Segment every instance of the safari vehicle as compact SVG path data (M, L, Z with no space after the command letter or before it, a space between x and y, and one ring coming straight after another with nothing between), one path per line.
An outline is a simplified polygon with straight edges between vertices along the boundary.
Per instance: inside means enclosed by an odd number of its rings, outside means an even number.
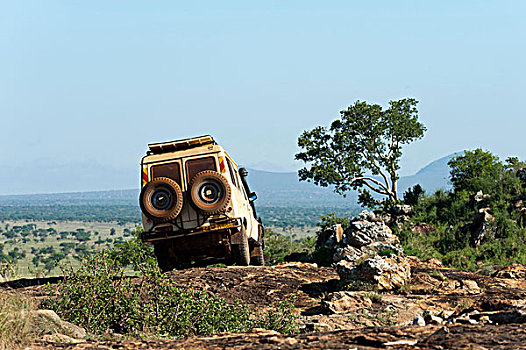
M243 265L264 265L263 248L264 229L256 214L254 202L257 198L256 194L250 191L246 179L248 172L243 168L239 168L225 150L209 135L204 136L148 145L149 149L141 161L142 175L142 188L139 199L144 231L141 235L142 240L153 244L159 267L164 271L188 267L193 264L201 266L221 261Z

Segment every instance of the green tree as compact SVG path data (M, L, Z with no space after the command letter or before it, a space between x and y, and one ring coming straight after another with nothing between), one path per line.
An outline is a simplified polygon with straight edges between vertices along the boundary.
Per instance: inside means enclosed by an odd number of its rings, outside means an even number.
M420 184L417 184L410 188L405 192L403 197L404 203L410 205L414 206L418 204L420 200L424 195L426 191L422 188Z
M389 108L384 110L380 105L358 101L340 113L340 118L333 121L329 128L320 126L302 133L298 140L298 146L303 150L294 156L298 160L304 161L309 166L299 170L300 181L312 181L316 184L325 187L334 184L336 193L343 194L352 189L359 189L361 194L360 201L363 205L369 205L374 201L369 190L386 197L389 202L399 201L397 191L399 163L402 153L403 146L423 137L426 127L418 121L417 101L411 97L395 101L389 101Z
M504 168L498 157L489 152L479 148L472 151L465 151L463 155L457 156L452 159L448 162L450 169L450 181L456 193L464 191L471 193L475 193L481 190L487 194L491 193L501 178Z

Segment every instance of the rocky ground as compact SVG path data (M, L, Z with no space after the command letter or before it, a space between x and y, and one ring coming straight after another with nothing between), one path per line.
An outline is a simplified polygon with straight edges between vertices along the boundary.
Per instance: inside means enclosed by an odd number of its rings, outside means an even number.
M320 268L315 265L300 263L291 263L268 267L195 268L182 271L174 271L169 274L180 287L203 290L231 301L238 299L259 309L271 307L276 301L288 298L290 294L297 294L296 306L302 333L295 335L282 335L269 331L258 330L248 333L222 334L209 337L197 337L174 340L140 340L84 341L74 344L61 343L57 338L49 337L32 345L30 349L163 349L167 348L188 349L250 348L259 349L370 349L385 348L408 349L526 349L526 269L522 266L515 266L478 273L462 272L445 268L437 261L422 262L415 258L409 258L411 269L411 283L401 290L376 292L363 290L339 291L339 277L333 268ZM27 287L24 292L38 296L43 294L42 287Z
M398 239L385 222L396 224L406 211L402 206L395 221L377 217L374 213L365 211L352 220L346 229L336 226L320 234L316 249L333 252L332 261L335 267L319 267L314 264L295 262L266 267L230 267L196 268L170 272L169 276L179 287L204 291L232 302L239 300L262 312L294 294L300 333L295 335L281 335L271 331L257 330L246 333L233 333L173 340L133 340L115 339L105 342L83 341L73 344L64 342L83 337L81 328L73 334L74 325L64 324L65 333L49 334L41 341L34 343L31 349L153 349L157 348L198 349L244 348L263 349L375 349L379 348L422 349L526 349L526 267L518 265L502 268L486 268L478 273L458 271L446 268L435 258L425 262L405 255ZM48 319L60 326L59 318L50 311L41 311L40 316ZM42 287L27 287L25 292L41 298L44 293Z

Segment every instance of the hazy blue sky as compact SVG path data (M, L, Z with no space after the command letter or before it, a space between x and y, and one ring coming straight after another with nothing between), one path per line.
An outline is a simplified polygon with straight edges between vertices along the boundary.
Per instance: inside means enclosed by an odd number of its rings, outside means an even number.
M0 1L0 162L14 174L21 171L53 173L76 167L112 169L122 174L122 179L88 186L79 181L61 188L47 187L45 181L27 191L85 190L135 187L138 183L138 163L148 143L210 133L242 164L269 170L295 170L296 137L305 129L327 124L338 116L338 111L359 99L386 105L389 100L411 96L418 99L421 119L429 129L423 140L407 148L402 163L402 174L410 174L431 161L459 150L483 147L501 156L516 155L525 160L526 149L523 145L526 122L524 107L526 99L526 1L236 1ZM11 193L10 184L4 181L0 186L0 193Z

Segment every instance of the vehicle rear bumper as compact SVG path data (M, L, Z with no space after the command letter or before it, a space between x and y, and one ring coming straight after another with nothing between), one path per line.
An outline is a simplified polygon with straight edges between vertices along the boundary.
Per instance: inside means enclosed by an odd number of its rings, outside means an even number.
M211 234L223 234L228 237L229 237L240 231L241 227L241 220L237 218L230 218L225 220L212 223L208 225L189 230L174 230L174 226L172 225L157 226L148 231L141 233L140 237L143 242L152 242L170 239L177 239L193 238L197 236Z

